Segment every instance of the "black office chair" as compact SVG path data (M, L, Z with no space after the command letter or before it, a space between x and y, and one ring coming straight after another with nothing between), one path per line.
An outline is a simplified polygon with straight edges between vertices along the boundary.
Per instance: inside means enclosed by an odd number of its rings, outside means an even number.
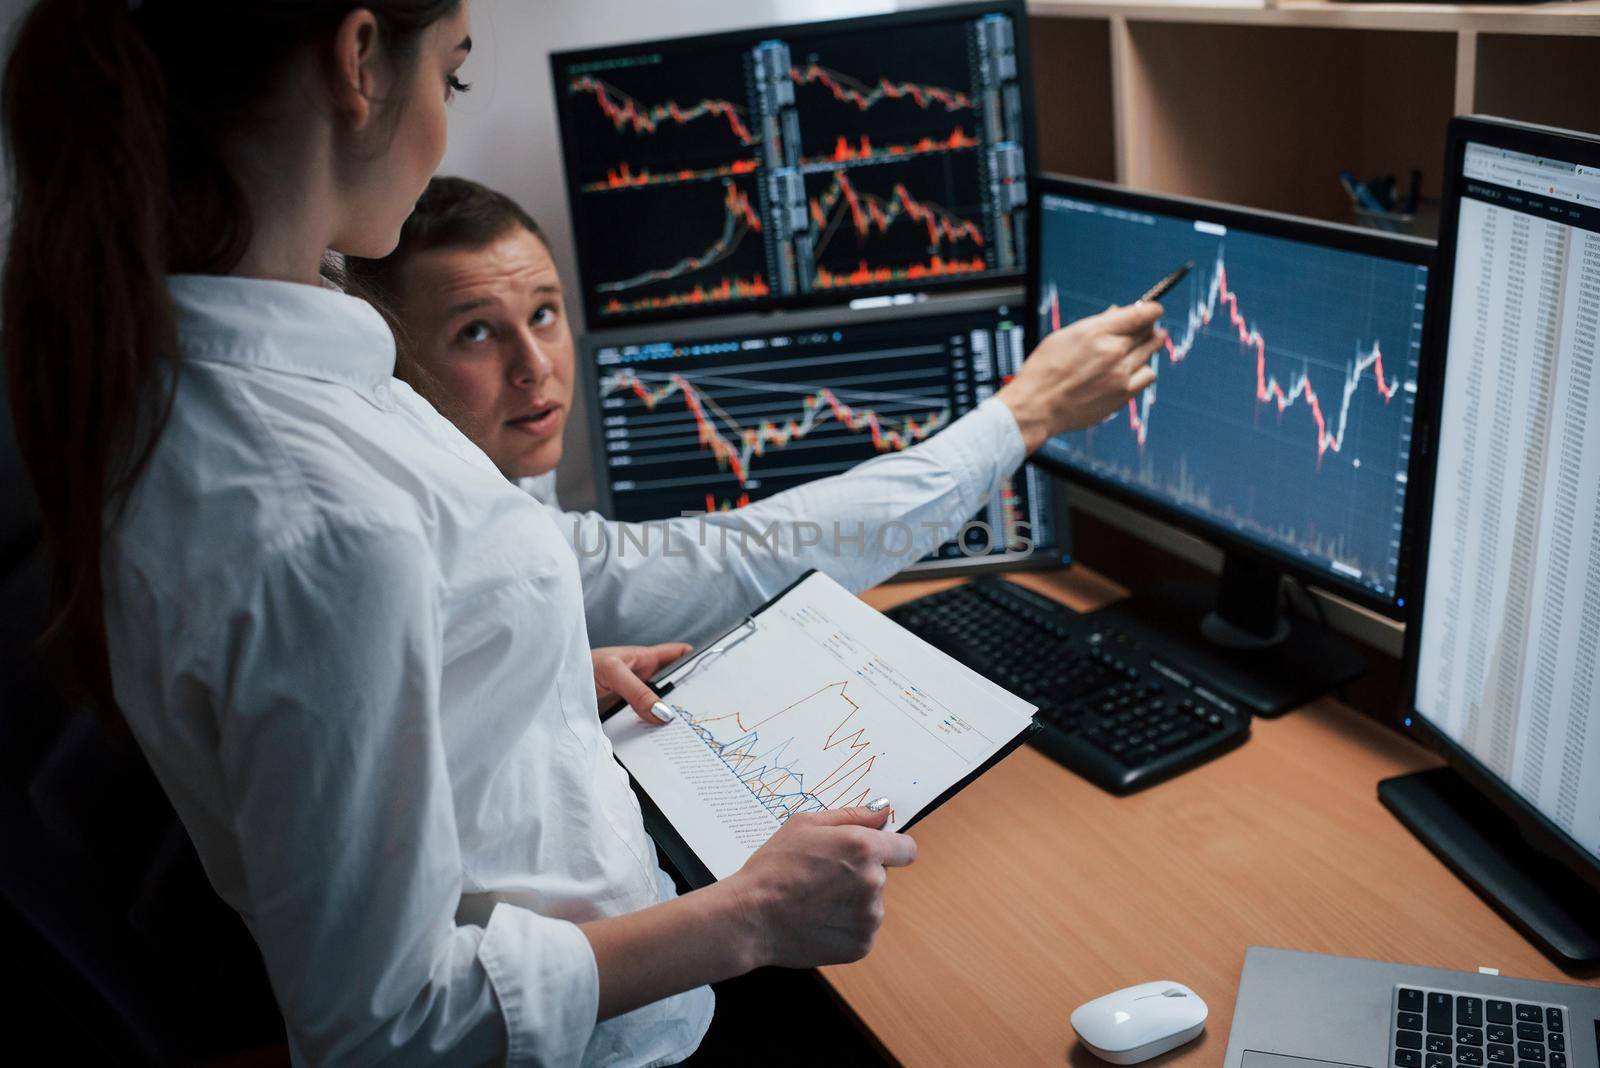
M212 892L190 842L132 737L103 725L87 710L66 704L44 667L37 642L47 616L48 565L0 393L0 703L0 937L27 987L20 1002L10 998L4 1053L9 1060L36 1050L56 1061L88 1057L108 1063L186 1063L283 1043L283 1032L258 953L239 918Z

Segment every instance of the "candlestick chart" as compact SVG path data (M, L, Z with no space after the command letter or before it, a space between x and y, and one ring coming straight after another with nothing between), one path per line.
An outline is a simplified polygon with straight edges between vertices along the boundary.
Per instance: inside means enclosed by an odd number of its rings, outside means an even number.
M930 180L940 169L937 161L911 161L903 166L868 170L821 172L808 179L808 213L813 234L814 287L820 289L857 288L862 286L980 274L988 269L981 200L975 183L967 184L954 172L945 183ZM941 186L948 191L942 203L913 191Z
M722 37L698 47L678 41L554 57L564 146L586 307L593 323L635 321L775 305L811 295L960 284L1019 271L1028 133L1008 16L952 16L929 12L926 17L876 31L796 27Z
M861 393L858 404L849 403L831 386L808 387L794 393L795 403L791 414L777 413L753 422L734 415L708 391L721 386L729 395L739 392L789 393L794 388L786 384L714 375L652 374L623 369L601 380L602 398L630 392L652 413L676 397L693 422L696 442L744 488L753 480L752 461L819 434L819 428L830 421L844 431L865 435L876 452L902 450L922 440L948 423L951 411L938 398L912 394ZM926 414L905 414L897 417L881 415L876 407L908 408Z
M909 448L947 426L955 416L949 372L940 343L894 347L867 347L827 363L797 362L787 353L757 350L738 360L692 354L693 346L673 346L679 355L602 368L598 380L618 519L657 518L696 508L705 498L753 501L817 477L840 473L874 456Z
M667 175L730 168L754 155L756 138L749 115L744 82L738 66L725 70L714 64L675 66L670 82L659 79L657 67L627 67L608 72L575 74L567 78L565 108L575 136L595 149L582 157L581 182L597 190L608 187L611 174L632 172Z
M750 181L727 176L717 184L704 183L666 193L660 190L641 190L632 197L615 201L606 229L618 231L615 244L594 250L589 258L598 280L593 287L608 314L755 301L770 293L761 238L763 223ZM623 241L622 234L634 234L634 241ZM651 240L662 235L672 240Z
M1192 259L1197 267L1162 300L1167 338L1150 359L1156 382L1095 428L1057 437L1045 447L1047 457L1386 594L1396 581L1427 272L1412 262L1062 198L1046 198L1042 224L1038 326L1042 334L1113 303L1127 303L1178 263Z
M889 45L883 37L837 34L795 45L790 73L797 106L802 116L801 151L809 159L823 158L842 141L857 144L862 135L883 146L948 143L957 130L973 135L982 133L980 102L971 68L969 36L939 26L909 27Z
M851 136L838 135L831 147L804 158L803 163L813 168L864 163L896 161L923 156L954 152L980 147L982 142L970 135L963 126L956 126L947 136L924 136L912 141L885 140L880 134L876 141L871 134L861 133Z
M595 371L611 513L618 519L638 521L741 507L819 478L842 473L865 461L909 449L941 432L988 395L1020 357L1021 328L1004 309L903 320L880 320L826 328L611 345L597 350ZM977 552L1004 551L1028 525L1038 545L1050 541L1050 507L1041 484L1020 474L1003 485L981 517L995 532L995 546L981 545Z

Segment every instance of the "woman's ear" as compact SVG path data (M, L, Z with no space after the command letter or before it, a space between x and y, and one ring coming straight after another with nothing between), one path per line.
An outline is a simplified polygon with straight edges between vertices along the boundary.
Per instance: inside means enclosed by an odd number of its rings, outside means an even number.
M330 86L335 112L354 131L361 131L371 122L388 80L378 22L370 10L358 8L348 13L340 24L334 38L330 69Z

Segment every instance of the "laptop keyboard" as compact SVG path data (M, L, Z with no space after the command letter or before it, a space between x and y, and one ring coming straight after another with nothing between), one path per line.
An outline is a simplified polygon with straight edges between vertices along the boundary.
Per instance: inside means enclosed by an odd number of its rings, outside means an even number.
M1510 1065L1519 1068L1568 1068L1565 1025L1567 1007L1402 986L1396 988L1392 1064L1397 1068L1444 1068Z

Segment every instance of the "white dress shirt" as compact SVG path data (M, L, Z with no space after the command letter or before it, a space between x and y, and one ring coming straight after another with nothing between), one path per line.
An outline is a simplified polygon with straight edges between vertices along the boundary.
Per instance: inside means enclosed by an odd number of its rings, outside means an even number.
M555 507L559 507L556 472L552 471L542 475L525 477L516 480L518 486L541 503Z
M557 523L578 556L590 642L595 646L683 641L699 645L775 595L810 568L817 568L856 593L875 586L939 547L987 503L997 483L1021 465L1026 450L1015 421L1002 402L990 399L939 436L905 452L883 454L842 474L812 482L734 511L644 523L610 522L595 512L561 512ZM514 480L533 499L559 511L554 473Z
M591 644L595 646L683 641L699 645L781 591L811 567L825 572L845 587L859 593L887 579L947 541L989 501L1000 480L1020 466L1026 453L1015 419L1003 403L992 398L939 434L912 449L881 455L839 475L820 479L733 511L636 524L608 521L596 513L561 512L557 522L577 555Z
M704 631L708 606L737 613L817 561L803 555L775 561L696 548L689 559L582 543L602 523L537 505L393 374L394 344L379 314L358 299L317 287L225 277L173 277L182 355L171 416L105 547L104 578L111 667L119 704L196 845L214 887L244 918L263 953L296 1061L650 1065L674 1062L694 1050L710 1020L713 998L703 987L596 1025L598 979L592 949L576 923L644 908L673 894L597 719L584 606L622 641L656 641ZM954 523L975 512L1023 452L1013 419L992 403L918 448L874 461L866 478L832 479L781 497L825 524L837 517L934 515ZM885 569L852 561L843 571L857 587Z

